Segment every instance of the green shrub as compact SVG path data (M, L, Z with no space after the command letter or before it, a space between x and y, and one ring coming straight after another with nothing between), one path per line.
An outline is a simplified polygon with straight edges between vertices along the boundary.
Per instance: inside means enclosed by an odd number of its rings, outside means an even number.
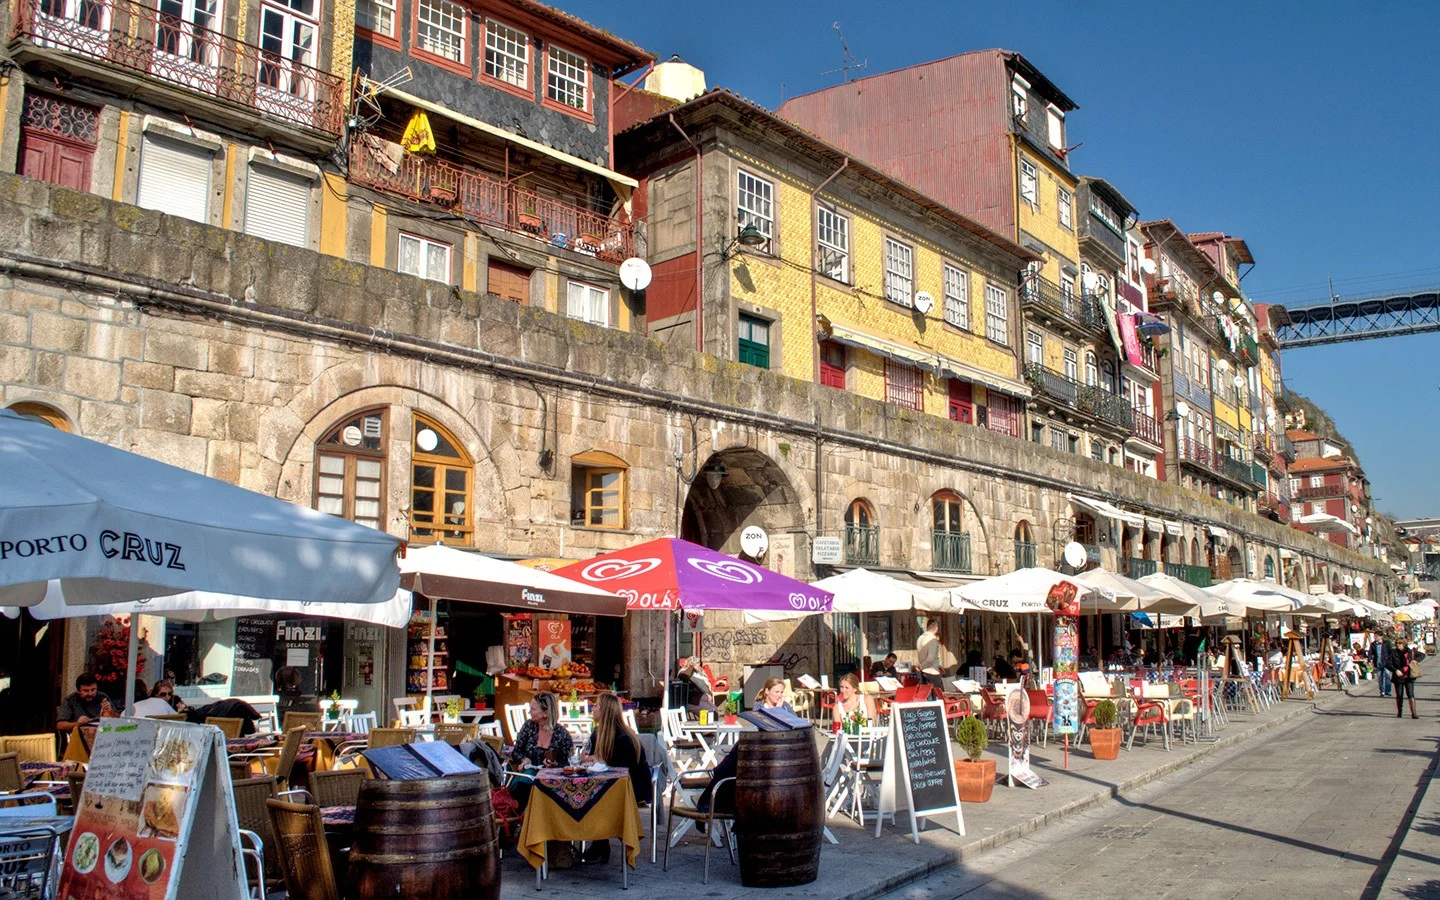
M1111 699L1099 700L1094 709L1094 728L1108 729L1115 727L1118 715L1116 705Z
M955 733L955 740L966 753L972 762L979 762L982 753L988 745L988 736L984 727L980 720L973 716L964 716L957 725Z

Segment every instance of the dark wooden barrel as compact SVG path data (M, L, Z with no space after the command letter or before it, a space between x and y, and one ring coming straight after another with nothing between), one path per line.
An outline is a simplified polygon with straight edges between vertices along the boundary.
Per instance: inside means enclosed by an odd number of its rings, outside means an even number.
M824 817L820 761L811 729L785 732L744 732L739 739L735 788L735 830L742 883L748 887L782 887L812 883L818 875Z
M416 780L369 780L362 786L356 810L345 895L350 900L377 900L403 897L409 900L456 900L473 898L499 900L501 889L498 844L488 776L483 773Z

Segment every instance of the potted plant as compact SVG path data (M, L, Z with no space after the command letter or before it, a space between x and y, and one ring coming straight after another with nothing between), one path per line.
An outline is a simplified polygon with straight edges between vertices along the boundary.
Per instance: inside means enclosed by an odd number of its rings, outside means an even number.
M843 723L843 728L846 733L851 734L859 735L864 727L868 725L868 719L863 707L857 707L857 709L847 717Z
M988 745L988 737L984 726L976 716L964 716L956 726L955 739L968 758L955 761L954 766L958 795L962 802L981 803L990 799L995 779L995 761L991 759L981 759L981 755Z
M533 198L527 198L522 212L518 214L519 223L521 227L534 231L539 231L543 223L537 213L537 206Z
M462 703L459 697L453 697L446 701L443 717L443 721L447 723L458 723L462 705Z
M723 717L724 724L729 725L735 725L737 721L738 705L733 698L726 698L720 705L718 710Z
M330 696L330 702L326 711L326 716L328 720L333 722L339 720L341 711L340 702L340 695L337 689Z
M1117 758L1121 741L1121 730L1116 727L1117 715L1117 707L1111 699L1102 699L1096 705L1093 712L1094 725L1088 731L1092 752L1095 759L1113 760Z

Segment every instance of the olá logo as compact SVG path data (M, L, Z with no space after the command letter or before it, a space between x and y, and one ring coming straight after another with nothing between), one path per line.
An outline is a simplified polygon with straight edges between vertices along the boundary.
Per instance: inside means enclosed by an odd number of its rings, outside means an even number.
M696 570L713 577L740 584L756 584L764 579L759 570L736 560L708 560L691 558L687 562Z
M581 576L584 580L592 582L601 582L636 576L647 573L659 567L661 561L657 558L643 558L636 560L611 559L595 562L582 569Z

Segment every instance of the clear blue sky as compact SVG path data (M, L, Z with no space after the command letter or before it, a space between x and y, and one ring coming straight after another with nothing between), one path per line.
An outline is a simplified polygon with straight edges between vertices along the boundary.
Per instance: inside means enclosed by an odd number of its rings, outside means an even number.
M666 58L675 53L706 71L710 86L724 86L772 109L786 98L839 82L842 54L832 23L838 20L854 55L876 73L971 50L1002 46L1022 53L1081 105L1068 122L1074 170L1111 180L1146 218L1170 218L1190 232L1221 230L1246 239L1258 263L1242 284L1257 303L1324 300L1328 275L1342 297L1440 283L1440 54L1440 2L1234 2L1136 4L1115 2L858 2L680 3L658 0L555 0L562 8ZM1440 334L1290 351L1282 359L1287 382L1328 411L1360 453L1380 509L1399 516L1440 515L1440 478L1432 461L1440 434Z

